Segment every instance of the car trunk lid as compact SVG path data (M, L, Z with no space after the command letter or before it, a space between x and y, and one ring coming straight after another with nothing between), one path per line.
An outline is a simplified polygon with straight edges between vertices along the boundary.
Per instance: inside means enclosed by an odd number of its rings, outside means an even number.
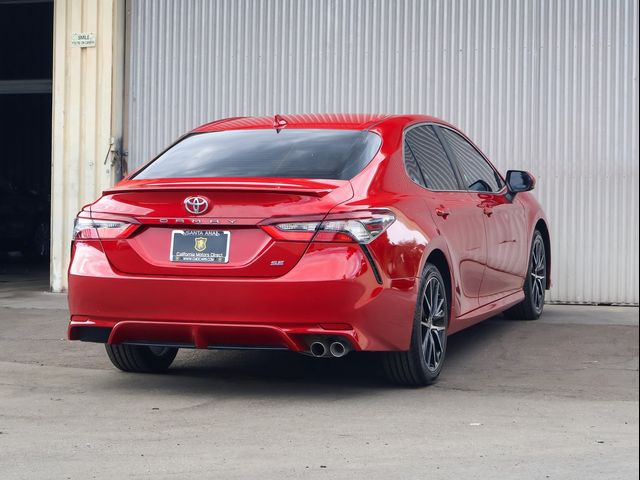
M124 218L140 225L129 238L102 240L104 251L114 268L122 273L157 275L233 277L247 276L264 277L280 276L289 271L303 255L309 242L277 242L261 228L261 224L277 219L316 216L319 221L336 205L350 199L354 194L348 180L258 179L243 178L213 180L199 179L130 180L104 192L103 196L91 206L91 217L96 218ZM214 262L191 261L187 256L171 256L185 245L189 255L202 255L208 252L196 253L199 247L208 245L213 247L226 239L228 253ZM193 214L186 210L185 199L195 197L204 198L208 204L203 213Z

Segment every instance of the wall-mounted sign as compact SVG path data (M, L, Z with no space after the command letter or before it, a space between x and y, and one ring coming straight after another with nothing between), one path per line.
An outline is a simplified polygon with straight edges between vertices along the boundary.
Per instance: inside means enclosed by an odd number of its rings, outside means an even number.
M91 32L79 32L77 33L72 33L71 38L71 45L75 47L87 48L88 47L95 47L96 45L95 33Z

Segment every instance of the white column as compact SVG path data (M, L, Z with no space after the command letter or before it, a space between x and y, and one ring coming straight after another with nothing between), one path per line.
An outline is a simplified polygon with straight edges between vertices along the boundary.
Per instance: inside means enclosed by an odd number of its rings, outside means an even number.
M50 281L53 292L66 290L72 228L75 215L82 206L93 201L103 189L113 184L113 175L110 161L104 162L113 140L122 136L124 48L124 0L56 0L54 14L54 63L53 74L51 250ZM95 46L80 47L72 45L73 33L91 33L95 35Z

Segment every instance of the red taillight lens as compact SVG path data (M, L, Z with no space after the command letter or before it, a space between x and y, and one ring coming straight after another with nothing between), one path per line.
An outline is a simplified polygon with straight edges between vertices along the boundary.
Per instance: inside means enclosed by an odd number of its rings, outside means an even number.
M387 210L379 211L363 211L351 212L347 215L339 214L329 215L323 222L315 221L306 222L301 221L278 223L261 227L277 240L294 241L339 242L346 242L369 243L386 230L395 220L393 213Z
M319 222L291 222L289 223L279 223L271 225L263 225L262 228L276 240L291 241L310 241L313 237L321 223Z
M126 238L140 225L122 221L83 218L79 217L74 221L73 240L100 239L117 239Z

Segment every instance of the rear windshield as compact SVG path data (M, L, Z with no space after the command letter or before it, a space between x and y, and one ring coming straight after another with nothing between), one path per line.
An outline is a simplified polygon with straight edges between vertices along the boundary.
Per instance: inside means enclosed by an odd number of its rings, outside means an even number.
M348 180L361 171L372 159L380 147L381 140L379 136L368 131L313 129L283 129L278 132L274 129L262 130L246 130L200 133L188 136L167 150L135 175L136 179L194 177L273 177Z

